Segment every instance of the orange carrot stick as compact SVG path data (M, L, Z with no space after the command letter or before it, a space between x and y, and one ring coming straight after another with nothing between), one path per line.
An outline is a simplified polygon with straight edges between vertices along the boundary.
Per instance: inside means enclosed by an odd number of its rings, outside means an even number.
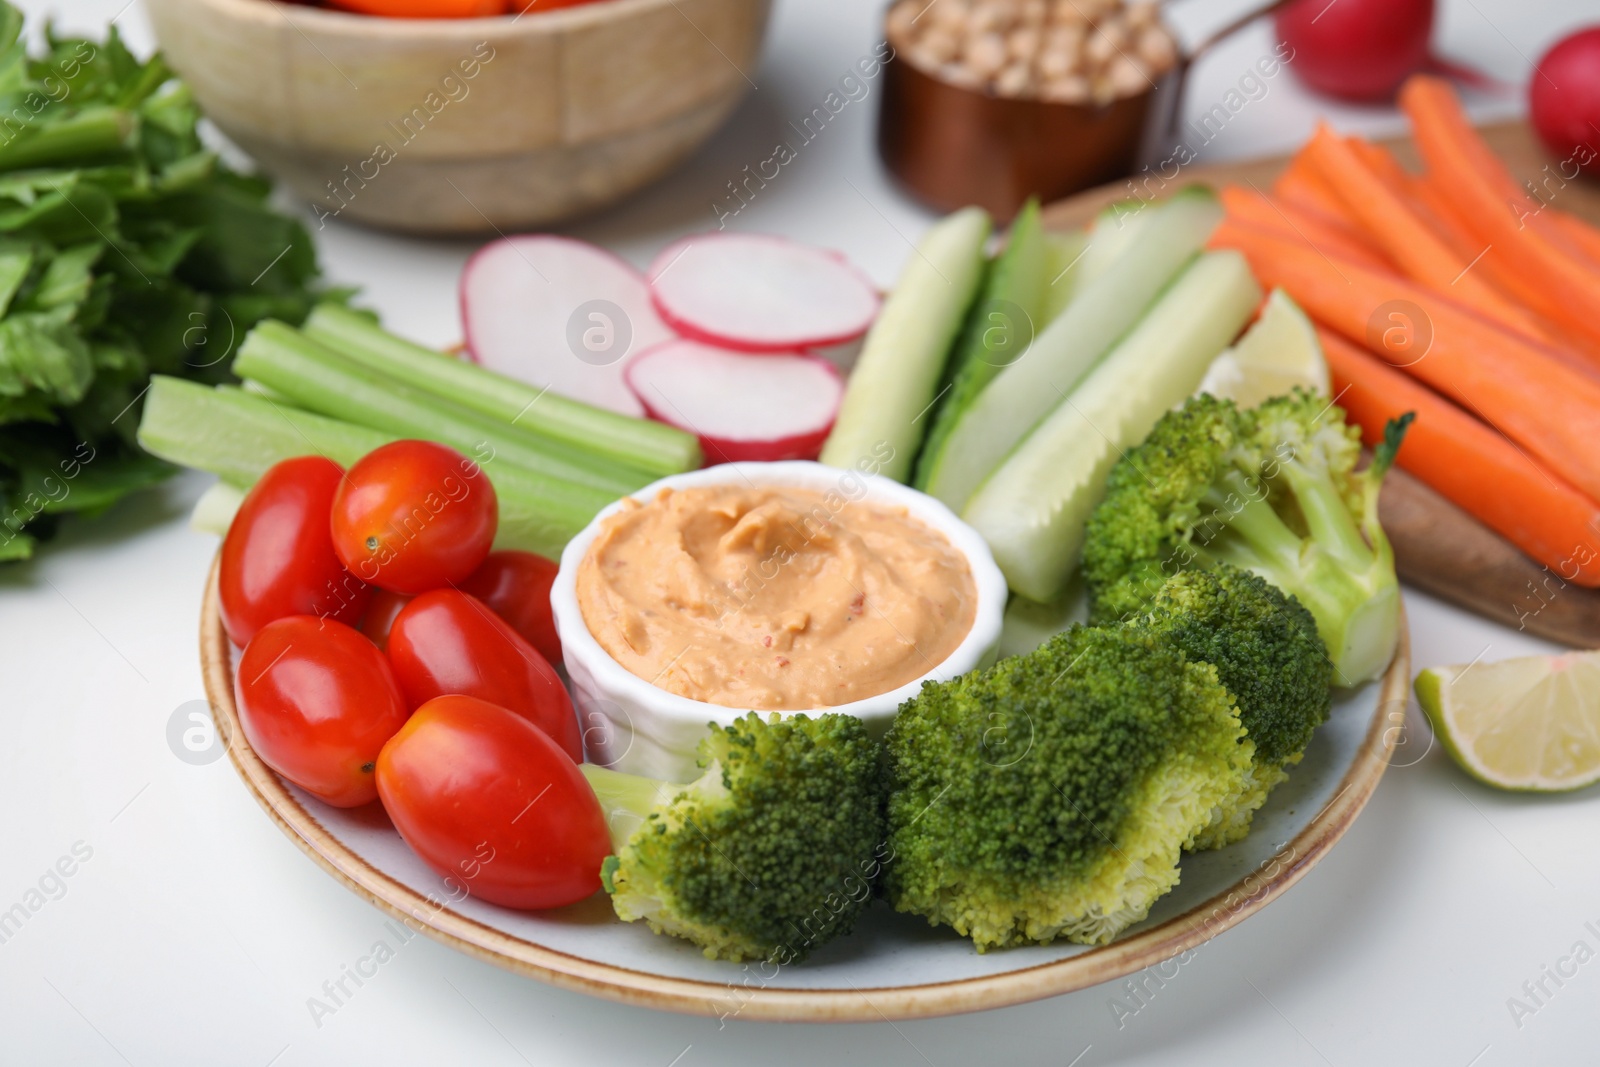
M1402 466L1564 579L1589 587L1600 586L1600 505L1551 473L1501 435L1454 404L1324 327L1319 329L1339 404L1360 427L1369 446L1381 442L1387 421L1409 410L1418 415L1397 458Z
M1548 213L1552 224L1566 235L1569 240L1576 246L1593 269L1600 270L1600 230L1574 215L1563 211L1556 210Z
M1364 236L1347 228L1341 221L1295 204L1280 203L1255 189L1234 185L1220 187L1218 194L1229 216L1244 222L1300 239L1315 247L1324 247L1342 256L1381 270L1393 270L1393 266Z
M1310 315L1357 343L1367 345L1412 375L1457 400L1518 443L1590 497L1600 498L1600 464L1593 463L1594 442L1600 438L1600 381L1564 363L1549 350L1484 319L1451 300L1410 281L1347 262L1334 265L1327 257L1261 229L1225 219L1210 243L1240 249L1265 287L1283 287Z
M1358 152L1321 123L1302 154L1344 202L1350 216L1359 221L1368 239L1382 248L1403 273L1432 288L1446 292L1455 291L1461 299L1486 316L1533 339L1544 340L1543 334L1523 308L1493 287L1484 277L1471 273L1471 263L1456 256L1446 243L1412 211L1401 194L1370 168Z
M1305 159L1303 152L1292 157L1273 185L1273 194L1283 201L1316 211L1333 218L1340 219L1345 218L1345 209L1342 201Z
M1524 275L1548 296L1540 310L1568 329L1600 341L1600 278L1547 237L1542 228L1523 224L1533 209L1508 203L1504 170L1468 123L1448 82L1422 75L1410 77L1401 90L1400 103L1413 122L1415 141L1429 168L1428 180L1436 184L1445 198L1456 206L1459 219L1503 257L1507 268Z

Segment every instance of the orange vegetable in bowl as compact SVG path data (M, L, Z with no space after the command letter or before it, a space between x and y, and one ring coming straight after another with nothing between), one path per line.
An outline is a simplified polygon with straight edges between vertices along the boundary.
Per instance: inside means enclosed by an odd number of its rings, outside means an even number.
M507 0L328 0L330 6L355 13L400 18L465 18L497 16L505 14L511 5Z

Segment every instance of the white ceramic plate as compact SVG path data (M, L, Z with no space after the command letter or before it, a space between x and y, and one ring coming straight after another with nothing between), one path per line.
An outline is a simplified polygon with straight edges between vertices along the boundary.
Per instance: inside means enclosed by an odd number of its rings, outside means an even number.
M946 1015L1039 999L1104 982L1161 962L1194 947L1259 910L1303 876L1347 830L1370 796L1386 766L1404 713L1410 671L1408 638L1384 678L1342 697L1290 779L1273 793L1246 840L1223 850L1185 857L1180 886L1159 902L1150 917L1109 946L1089 947L1062 943L977 954L968 941L875 902L851 936L823 947L803 964L782 968L706 960L692 945L616 919L603 895L552 913L521 913L457 896L402 843L376 805L353 811L329 807L284 782L258 759L239 729L234 700L232 650L218 616L215 566L201 612L201 655L207 693L230 756L247 786L277 824L317 863L348 887L414 929L479 958L565 988L650 1007L716 1016L789 1021L866 1021Z

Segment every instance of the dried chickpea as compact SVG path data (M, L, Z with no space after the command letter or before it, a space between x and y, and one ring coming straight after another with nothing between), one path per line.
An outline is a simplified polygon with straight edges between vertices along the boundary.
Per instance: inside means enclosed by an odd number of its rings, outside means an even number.
M980 77L989 78L994 76L1005 66L1008 56L1006 41L999 34L989 33L977 37L968 43L962 58L965 65Z
M1027 63L1014 63L1006 68L995 78L994 87L999 95L1017 97L1029 95L1034 87L1033 78Z
M1046 81L1052 81L1080 73L1082 69L1082 59L1076 50L1071 51L1049 50L1040 55L1038 62L1039 76Z
M945 30L953 35L959 36L965 34L970 16L971 7L967 0L937 0L928 11L928 17L922 21L931 21L933 26Z
M1137 60L1120 55L1109 67L1106 76L1106 82L1115 97L1135 95L1150 87L1150 80L1144 68Z
M917 8L914 2L901 2L890 8L886 24L886 35L892 42L909 43L918 33L917 17Z
M957 36L946 31L942 28L935 27L922 34L912 47L913 54L928 64L935 67L952 62L957 58L960 50L960 41Z
M1177 47L1170 33L1159 24L1144 28L1140 33L1136 49L1138 57L1153 71L1164 72L1174 66L1177 60Z
M1079 104L1088 102L1091 97L1091 86L1089 80L1081 76L1072 76L1047 82L1042 93L1044 99L1062 103Z
M1037 30L1024 27L1011 31L1006 38L1008 53L1012 60L1019 62L1026 66L1040 50L1041 36Z

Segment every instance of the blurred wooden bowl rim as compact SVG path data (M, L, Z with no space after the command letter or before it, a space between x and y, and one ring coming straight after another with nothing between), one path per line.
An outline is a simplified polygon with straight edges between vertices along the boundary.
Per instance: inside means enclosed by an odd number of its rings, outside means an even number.
M772 0L612 0L520 16L451 20L389 19L259 0L146 0L159 44L211 120L266 168L332 215L414 230L452 232L519 227L555 221L607 204L665 172L710 136L751 86Z

